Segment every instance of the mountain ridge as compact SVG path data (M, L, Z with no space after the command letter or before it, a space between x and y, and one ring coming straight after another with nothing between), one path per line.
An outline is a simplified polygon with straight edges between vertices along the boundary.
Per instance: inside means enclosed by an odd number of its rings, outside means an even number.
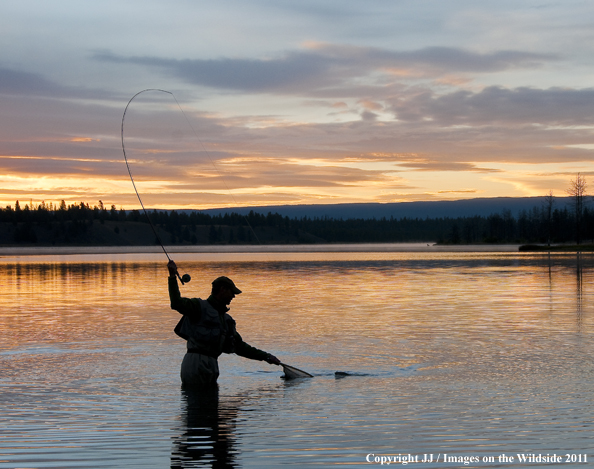
M370 203L287 205L235 207L201 210L200 212L212 215L235 213L245 215L252 211L263 214L275 213L292 218L298 217L347 219L358 218L364 219L381 218L429 218L487 216L509 210L512 216L517 216L521 212L543 207L545 203L545 196L540 197L510 197L482 198L440 201L421 201L386 203ZM555 197L554 208L565 208L570 202L570 197Z

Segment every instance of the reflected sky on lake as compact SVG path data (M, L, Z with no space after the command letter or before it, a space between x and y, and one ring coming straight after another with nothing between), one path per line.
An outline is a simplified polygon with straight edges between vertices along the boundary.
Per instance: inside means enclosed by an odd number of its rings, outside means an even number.
M206 467L215 460L229 467L270 467L345 464L367 466L365 455L409 453L496 454L519 451L592 453L591 434L594 411L588 397L594 384L593 307L592 280L594 263L592 255L493 253L253 253L248 256L183 254L175 257L182 273L189 272L193 280L181 289L184 296L207 297L212 279L228 274L244 292L233 301L231 312L245 341L315 375L313 379L298 383L284 382L281 368L232 356L222 356L219 393L206 397L188 393L180 388L179 368L186 344L172 333L179 315L168 307L166 256L138 255L118 261L111 256L70 257L32 256L21 262L0 259L0 325L7 333L0 335L1 396L0 418L8 424L0 432L0 467ZM348 374L337 380L335 371Z

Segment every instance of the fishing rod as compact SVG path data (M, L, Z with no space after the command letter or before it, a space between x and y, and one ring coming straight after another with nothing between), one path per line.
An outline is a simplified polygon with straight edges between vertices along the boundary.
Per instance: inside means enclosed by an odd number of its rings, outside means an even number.
M134 181L125 150L124 139L124 123L127 110L134 99L139 95L145 92L152 91L160 92L168 94L172 96L194 134L198 140L202 145L214 168L220 173L210 155L194 129L174 94L169 91L160 89L150 88L141 91L135 94L129 101L126 106L122 117L121 130L121 141L124 158L129 175L136 194L145 215L154 233L156 238L165 254L170 262L172 261L159 236L142 201L141 197ZM304 371L286 364L280 363L285 374L285 379L304 378L312 378L312 375ZM176 275L182 284L190 282L191 278L189 274L185 274L181 277L176 269ZM246 223L254 235L259 244L261 243L255 231L249 222L249 220L244 216ZM234 197L226 183L224 178L222 178L228 191L235 202L236 202Z
M124 158L131 181L140 204L158 242L169 261L172 261L159 236L142 201L141 197L134 181L126 154L124 142L124 123L127 110L133 100L142 93L149 91L155 91L170 94L175 100L175 96L171 92L160 89L145 89L135 94L129 101L126 106L122 117L121 130L121 141ZM189 274L180 275L176 269L176 274L182 284L190 282L191 278Z

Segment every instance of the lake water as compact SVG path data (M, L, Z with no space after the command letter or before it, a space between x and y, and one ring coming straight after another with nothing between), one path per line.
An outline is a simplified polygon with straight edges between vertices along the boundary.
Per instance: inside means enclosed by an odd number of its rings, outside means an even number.
M280 367L227 355L220 358L219 392L205 395L181 390L179 368L186 344L172 332L179 316L168 305L166 258L163 254L16 255L0 258L0 468L137 468L334 466L375 467L391 458L392 466L422 468L471 467L542 467L559 457L564 466L593 467L594 257L584 254L538 255L513 252L385 252L179 253L173 255L182 273L191 273L193 281L181 287L183 296L207 296L212 278L228 274L244 292L232 302L231 312L245 341L315 375L312 379L283 381Z

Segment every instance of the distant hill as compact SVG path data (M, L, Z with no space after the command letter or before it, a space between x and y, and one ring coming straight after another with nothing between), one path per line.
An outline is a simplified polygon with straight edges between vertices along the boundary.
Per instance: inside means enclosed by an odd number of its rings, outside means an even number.
M233 208L200 212L185 210L151 211L150 218L161 242L172 245L197 244L281 244L437 242L443 244L503 243L524 244L535 244L547 242L565 243L574 239L578 245L582 239L594 242L594 211L585 209L581 223L576 224L573 212L568 209L569 198L556 199L550 219L544 209L544 197L529 198L506 198L432 202L411 202L407 203L280 206ZM0 245L91 246L117 246L152 245L158 241L146 219L138 210L130 211L92 207L82 203L51 209L44 205L32 209L19 207L0 209Z
M501 197L499 198L477 198L473 199L449 201L386 203L387 204L373 203L321 205L256 206L252 207L205 210L201 212L213 215L232 213L247 214L252 210L256 213L266 214L270 212L293 218L307 217L311 218L358 219L404 218L439 218L446 217L455 218L460 217L487 216L509 210L512 216L517 217L520 212L524 210L529 211L536 207L541 208L544 203L544 197L529 197L521 198ZM569 197L556 197L554 209L564 209L569 203Z

